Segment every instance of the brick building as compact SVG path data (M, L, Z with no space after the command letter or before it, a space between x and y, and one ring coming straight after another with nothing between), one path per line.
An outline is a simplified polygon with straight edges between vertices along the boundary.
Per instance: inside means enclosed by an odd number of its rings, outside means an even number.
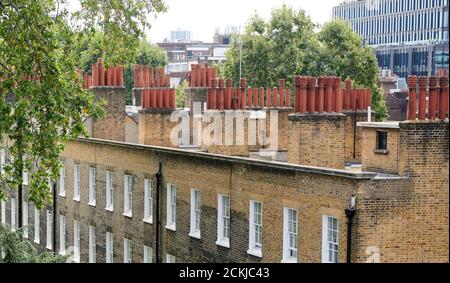
M141 92L141 109L138 113L138 143L126 142L125 127L113 127L105 133L112 136L95 136L100 132L91 131L92 138L79 138L68 143L61 157L63 168L56 184L57 193L55 214L51 205L38 212L32 204L24 203L24 224L28 224L28 237L42 250L48 249L67 254L75 250L73 260L81 262L240 262L448 262L448 132L448 88L446 78L439 78L439 89L431 83L428 91L423 77L419 83L419 104L411 99L408 121L399 122L371 122L367 109L371 100L368 90L352 89L348 80L343 88L337 78L296 78L292 104L290 92L281 81L278 89L253 89L245 87L232 88L230 84L218 81L195 69L186 97L193 113L195 103L200 102L200 114L190 113L189 125L206 123L198 117L209 112L225 125L227 113L244 112L244 145L204 145L190 130L188 146L177 146L169 136L175 123L169 119L175 110L170 93L148 83L136 84L136 90ZM261 133L270 137L274 128L278 128L278 146L274 160L261 157L271 147L265 143L250 144L252 133ZM17 225L17 196L11 190L8 200L1 204L0 215L2 222ZM114 88L106 98L110 105L118 105L123 93ZM253 129L253 120L269 120L275 114L279 118L272 128L263 122ZM413 78L410 82L410 97L416 97L416 82ZM93 86L93 90L100 96L108 86ZM6 147L2 152L2 164L9 159ZM348 170L348 164L360 164L360 170ZM238 127L236 120L232 127L235 139Z

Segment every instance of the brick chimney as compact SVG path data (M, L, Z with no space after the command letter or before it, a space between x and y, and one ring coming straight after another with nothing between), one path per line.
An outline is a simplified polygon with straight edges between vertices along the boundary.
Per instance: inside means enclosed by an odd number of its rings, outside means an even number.
M125 120L126 92L123 81L123 71L122 66L112 66L105 69L102 58L99 58L97 63L92 65L92 77L85 75L84 78L84 87L92 90L95 94L97 100L104 100L107 104L105 110L105 117L100 119L93 119L90 124L92 131L92 137L94 138L119 141L125 141Z

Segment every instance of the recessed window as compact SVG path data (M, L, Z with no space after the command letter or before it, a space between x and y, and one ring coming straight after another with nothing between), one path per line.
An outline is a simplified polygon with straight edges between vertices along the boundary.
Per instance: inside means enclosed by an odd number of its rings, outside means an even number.
M74 220L74 227L73 229L74 235L73 239L74 243L74 248L73 261L77 263L81 262L80 261L80 222L76 220Z
M80 201L80 165L76 164L74 166L74 180L73 184L74 188L73 194L74 192L74 198L73 196L74 201Z
M152 263L153 255L153 249L151 247L144 245L144 263Z
M249 234L249 246L248 253L255 256L262 257L262 203L255 201L250 201Z
M153 218L152 217L152 212L153 208L152 204L153 200L152 191L152 182L150 179L146 179L144 183L144 222L151 223L152 223Z
M28 230L28 202L24 201L23 202L23 207L22 222L23 236L24 238L28 238L29 233Z
M124 215L128 217L132 217L132 180L133 182L132 176L128 175L125 175L124 178Z
M113 233L109 232L106 232L106 263L113 263Z
M15 198L11 198L11 224L11 230L14 231L16 230L16 202Z
M92 206L96 206L96 168L94 167L90 167L89 170L89 205Z
M230 246L230 200L229 196L223 195L218 195L218 209L217 232L217 239L216 244L224 247L229 248Z
M124 241L124 263L132 263L132 243L130 239L125 238Z
M167 229L175 231L176 229L176 189L175 185L171 184L167 184L167 201L166 222L167 220L166 229Z
M191 213L190 230L190 234L188 234L192 237L199 238L201 237L200 231L201 211L201 192L198 190L192 189L191 192Z
M47 210L46 213L46 225L47 223L46 230L46 248L49 250L53 249L52 248L52 232L53 220L53 216L51 211Z
M113 184L113 172L107 171L106 174L106 205L105 209L109 211L113 211L113 189L114 191Z
M339 220L335 217L323 215L322 220L322 263L338 263L339 239Z
M380 150L387 150L387 132L385 131L377 131L377 149Z
M296 263L298 260L297 250L298 236L298 210L289 208L284 208L283 213L283 258L282 262L287 263Z
M386 154L388 153L387 136L387 132L385 131L377 131L376 134L376 146L375 153L380 154Z
M34 221L34 242L38 244L40 243L40 210L36 207L35 206Z
M60 215L60 220L59 224L60 228L60 247L59 252L61 255L65 255L66 251L66 219L64 215Z
M60 168L59 181L59 194L61 197L65 197L65 182L66 174L64 164L62 165L64 166Z

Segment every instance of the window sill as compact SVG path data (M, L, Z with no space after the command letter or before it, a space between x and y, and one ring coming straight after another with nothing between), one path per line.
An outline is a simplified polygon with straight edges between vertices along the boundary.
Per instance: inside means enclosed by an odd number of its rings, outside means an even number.
M94 202L89 202L88 205L92 207L96 207L96 201L92 201Z
M149 224L153 224L153 222L152 218L145 218L144 217L143 222Z
M52 250L52 247L47 245L46 248L46 249L51 250Z
M247 251L247 254L257 257L262 258L262 252L261 248L252 248Z
M190 237L198 239L201 239L201 236L200 231L195 231L197 232L190 232L189 235Z
M298 262L297 258L292 257L290 258L283 258L281 262L282 263L298 263Z
M64 256L66 255L66 251L65 250L63 251L59 251L59 255Z
M386 155L389 153L389 150L386 149L386 150L377 149L375 150L374 151L375 154Z
M38 240L34 239L34 243L36 244L40 244L40 240Z
M106 211L113 212L113 207L106 207L105 209Z
M174 224L169 224L165 226L165 228L172 231L176 231L176 225Z
M216 245L221 246L226 248L230 248L230 246L229 239L227 240L218 240L216 241Z
M77 202L80 202L80 198L79 197L77 198L74 197L73 200Z
M64 194L59 194L59 197L61 197L65 198L67 196Z
M123 216L130 218L132 218L132 213L130 212L128 213L123 213Z

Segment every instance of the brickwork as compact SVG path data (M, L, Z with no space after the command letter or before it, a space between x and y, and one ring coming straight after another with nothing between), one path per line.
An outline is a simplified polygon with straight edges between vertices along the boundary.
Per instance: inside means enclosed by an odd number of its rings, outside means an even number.
M125 141L125 121L126 91L124 87L95 87L91 89L94 91L97 101L105 100L107 104L105 108L105 116L100 119L93 119L92 126L92 137L95 138L119 141Z
M364 128L359 127L362 132L362 142L364 146L362 148L362 170L380 172L399 175L399 156L400 136L399 129L373 128L364 127ZM377 150L377 131L387 132L387 152Z
M346 142L345 144L346 133L345 126L346 116L339 113L297 114L289 115L289 139L288 162L296 164L342 169L344 168Z
M362 129L356 126L358 122L366 122L368 113L362 110L356 111L343 111L342 114L346 115L345 124L345 162L361 162L361 157L364 144L362 140ZM375 112L372 111L372 119L375 119Z
M169 109L144 109L139 111L139 143L142 144L170 147L178 147L175 145L173 145L170 139L171 130L178 124L170 122L170 118L173 110Z

